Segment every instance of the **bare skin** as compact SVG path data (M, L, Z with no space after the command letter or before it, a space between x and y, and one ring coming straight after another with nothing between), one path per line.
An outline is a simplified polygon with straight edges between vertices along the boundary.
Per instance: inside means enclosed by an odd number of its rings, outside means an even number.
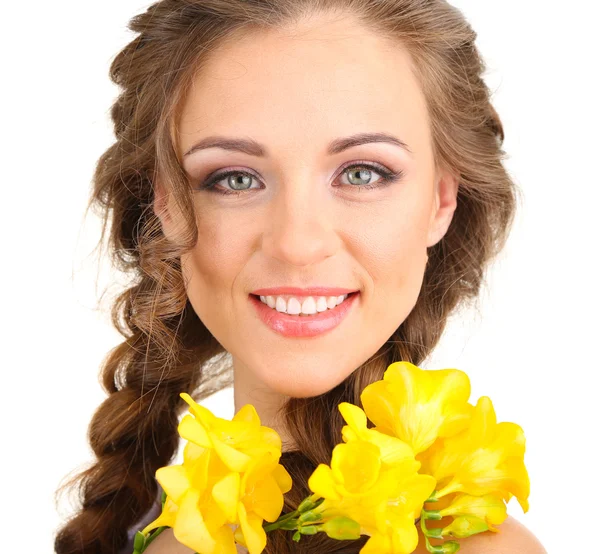
M216 135L254 139L264 145L269 155L262 157L216 148L199 150L183 158L184 168L197 188L194 199L200 238L197 247L181 259L187 294L198 316L233 358L235 411L250 402L257 410L263 424L278 430L286 451L294 446L275 412L288 397L312 397L336 387L387 341L413 308L420 292L427 260L427 249L441 240L450 225L456 206L458 178L450 172L435 168L425 98L411 70L411 59L403 48L366 32L358 22L346 18L308 21L291 29L246 37L225 46L199 74L185 102L179 126L178 150L181 157L203 138ZM332 331L311 339L289 338L277 334L259 320L247 296L258 288L277 286L316 286L344 287L361 291L354 312ZM545 550L528 530L509 516L500 533L484 533L464 541L460 554L545 554ZM405 174L392 184L370 189L349 182L346 168L367 163ZM251 174L249 191L228 195L199 189L212 173L231 169ZM384 142L358 145L334 155L327 154L327 145L336 138L376 132L392 135L404 142L410 150ZM177 235L178 209L159 182L154 209L167 236ZM167 530L145 551L149 554L186 554L194 552L176 541L171 530ZM231 191L231 182L223 177L215 187ZM371 184L381 183L382 173L372 170ZM426 552L422 535L416 554Z

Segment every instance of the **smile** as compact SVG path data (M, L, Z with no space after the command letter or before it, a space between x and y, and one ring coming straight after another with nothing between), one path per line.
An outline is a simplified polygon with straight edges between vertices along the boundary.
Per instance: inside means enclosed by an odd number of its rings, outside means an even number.
M305 297L302 302L296 297L291 296L287 298L273 296L259 297L253 294L249 294L249 299L256 309L259 319L275 332L286 337L312 337L320 335L333 329L339 325L349 313L356 302L360 293L356 292L335 297Z
M292 296L288 298L284 296L260 296L260 300L265 304L281 313L286 313L290 315L307 316L333 309L344 301L348 297L348 293L343 295L326 297L324 296L309 296L304 298Z

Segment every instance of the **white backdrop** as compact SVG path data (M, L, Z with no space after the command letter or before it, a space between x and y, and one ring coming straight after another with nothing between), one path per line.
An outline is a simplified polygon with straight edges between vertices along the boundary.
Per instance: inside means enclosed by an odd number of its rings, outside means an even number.
M454 0L478 32L478 45L488 65L486 80L495 92L493 100L505 126L509 170L525 194L507 249L492 269L478 312L462 313L451 322L434 356L422 368L459 367L471 376L473 404L482 394L492 397L499 421L515 421L524 428L527 439L526 463L531 477L530 511L524 515L513 498L508 511L536 534L551 554L600 551L598 539L582 531L594 521L579 514L594 514L600 491L597 475L598 405L598 282L599 138L597 18L592 17L594 1L576 0L565 3L535 0ZM29 0L4 7L1 36L3 130L1 155L3 184L2 229L4 260L1 280L5 298L2 371L3 495L9 519L4 521L3 541L14 542L12 551L51 552L54 531L72 510L68 502L55 507L53 493L66 474L92 460L85 433L92 414L104 397L97 376L103 356L122 339L110 324L107 309L95 309L101 292L120 278L90 255L100 233L94 214L82 221L95 161L114 140L107 113L117 90L107 78L113 56L132 38L126 22L150 3L140 0L103 0L99 2ZM203 403L223 418L234 415L231 388Z

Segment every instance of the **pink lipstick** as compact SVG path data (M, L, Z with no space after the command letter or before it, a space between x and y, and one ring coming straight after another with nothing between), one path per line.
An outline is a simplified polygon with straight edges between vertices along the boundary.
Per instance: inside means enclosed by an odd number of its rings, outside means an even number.
M340 304L331 309L312 315L291 315L269 307L253 294L249 295L250 301L254 305L260 319L275 332L286 337L293 337L300 338L317 336L336 328L349 313L356 302L359 291L349 293L347 298ZM273 289L260 289L260 294ZM343 292L338 294L347 294Z

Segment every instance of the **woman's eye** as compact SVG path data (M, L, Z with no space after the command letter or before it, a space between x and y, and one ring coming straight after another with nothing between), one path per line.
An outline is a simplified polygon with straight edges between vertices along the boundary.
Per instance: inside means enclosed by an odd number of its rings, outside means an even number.
M366 163L355 163L343 169L340 176L347 176L348 182L343 182L342 186L358 189L373 189L388 185L402 178L404 171L394 172L379 164L374 164ZM253 174L239 170L231 170L211 176L200 188L200 189L227 195L232 194L238 195L250 190L259 190L264 187L253 187L253 182L259 180ZM226 185L221 184L224 180Z
M368 164L362 165L353 165L344 169L341 176L347 175L349 181L348 185L357 188L365 188L370 189L380 187L393 181L400 175L400 172L395 173L385 168ZM373 178L378 174L381 178L377 180Z

